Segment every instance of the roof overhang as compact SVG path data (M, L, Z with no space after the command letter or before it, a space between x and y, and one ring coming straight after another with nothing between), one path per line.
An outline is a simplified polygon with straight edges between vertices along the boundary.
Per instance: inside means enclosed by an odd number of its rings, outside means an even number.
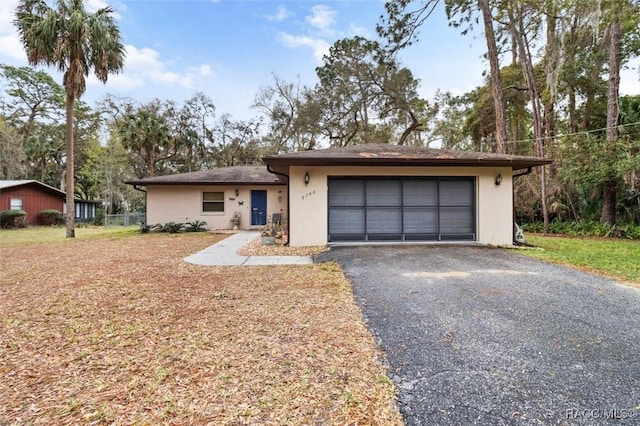
M514 170L524 169L553 163L550 159L535 157L464 151L458 151L387 145L361 145L359 146L300 152L262 158L269 168L285 174L290 166L347 166L416 167L508 167Z

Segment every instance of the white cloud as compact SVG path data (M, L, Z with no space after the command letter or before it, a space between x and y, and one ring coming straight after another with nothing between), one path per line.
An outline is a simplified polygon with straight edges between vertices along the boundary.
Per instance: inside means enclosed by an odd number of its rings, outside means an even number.
M337 12L328 6L324 5L317 5L311 8L311 14L306 17L305 19L309 24L315 28L320 30L328 34L332 34L333 30L332 28L336 21Z
M350 23L349 26L349 33L352 35L361 36L367 38L371 37L370 36L370 32L368 28L363 26L358 25L354 23Z
M280 41L286 46L291 48L306 47L310 47L312 50L315 58L319 61L321 61L323 56L329 53L330 44L326 41L322 39L306 36L297 36L281 32L279 36Z
M139 49L131 45L126 45L125 74L141 75L147 77L150 81L160 84L172 85L177 84L188 88L191 87L192 79L188 74L182 75L173 71L168 70L166 64L159 59L159 54L156 50L146 47Z
M287 18L292 15L287 9L287 8L281 5L280 4L276 13L272 15L268 15L266 18L271 21L275 21L278 22L283 21Z
M212 71L210 65L206 64L202 64L198 69L200 75L206 77L212 75Z
M149 84L172 88L176 86L191 89L194 87L194 79L199 75L207 75L211 73L211 68L206 64L183 73L168 69L167 64L160 59L160 54L155 50L147 47L139 48L132 45L125 45L126 54L124 71L119 74L110 75L108 81L109 88L118 91L128 91L135 88L140 88ZM103 84L93 77L88 80L88 84L93 85Z
M26 53L17 33L15 31L14 33L0 36L0 57L8 57L23 63L26 63L27 61Z

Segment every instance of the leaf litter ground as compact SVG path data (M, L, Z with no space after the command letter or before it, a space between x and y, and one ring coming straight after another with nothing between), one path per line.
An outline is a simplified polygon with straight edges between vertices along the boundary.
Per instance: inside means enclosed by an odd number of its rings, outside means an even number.
M150 235L0 246L0 424L366 424L395 425L403 423L394 402L394 389L386 377L381 355L362 321L348 282L337 264L295 266L233 267L213 268L187 264L182 259L224 237L209 234Z

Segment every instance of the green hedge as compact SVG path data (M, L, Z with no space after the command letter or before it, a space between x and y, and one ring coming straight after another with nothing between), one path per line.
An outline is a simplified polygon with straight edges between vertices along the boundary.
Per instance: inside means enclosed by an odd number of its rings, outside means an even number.
M60 225L64 223L64 218L61 212L57 210L53 209L43 209L39 214L39 220L42 225Z
M5 210L0 212L0 227L5 228L26 227L27 223L25 219L27 213L22 210Z
M628 239L640 239L640 224L636 223L618 223L612 226L595 221L591 221L581 220L582 221L570 222L554 221L550 223L550 233L574 236L591 236L606 237ZM526 232L533 232L540 233L544 232L544 228L543 223L539 222L533 223L522 223L521 228Z

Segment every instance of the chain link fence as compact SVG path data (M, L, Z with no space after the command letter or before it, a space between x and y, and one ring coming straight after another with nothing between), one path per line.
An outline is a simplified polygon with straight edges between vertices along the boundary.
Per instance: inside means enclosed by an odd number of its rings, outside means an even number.
M137 212L129 212L122 214L109 214L105 215L104 223L105 227L120 226L126 226L137 225L145 221L145 214Z

